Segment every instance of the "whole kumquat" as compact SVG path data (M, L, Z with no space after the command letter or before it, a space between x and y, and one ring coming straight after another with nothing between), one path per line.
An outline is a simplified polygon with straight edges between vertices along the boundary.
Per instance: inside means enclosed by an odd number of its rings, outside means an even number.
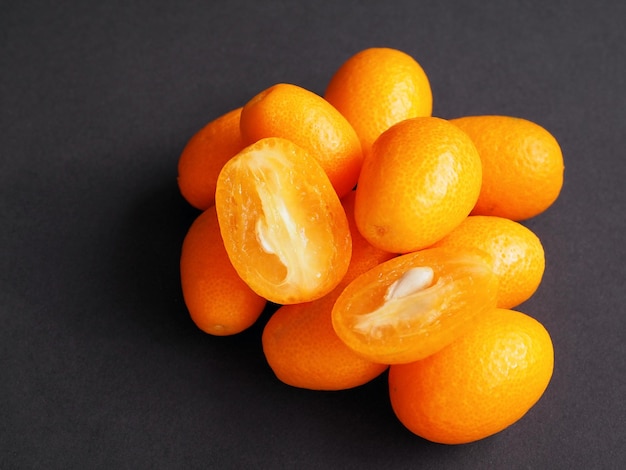
M512 308L529 299L535 292L539 286L545 270L545 253L540 239L530 229L515 221L509 219L493 216L469 216L461 224L445 237L433 246L444 247L473 247L490 253L494 262L493 269L498 278L498 295L497 306L503 308Z
M307 150L319 162L329 178L339 197L346 195L356 184L363 157L360 141L355 131L343 115L322 97L300 86L284 83L279 83L265 89L247 102L242 111L240 126L244 140L249 144L268 137L279 137L287 139Z
M540 125L525 119L508 116L487 115L483 116L467 116L449 120L469 135L475 144L482 160L483 176L481 191L475 207L471 210L473 215L493 215L520 221L531 218L543 212L551 206L559 196L563 184L564 166L561 148L553 135Z
M333 305L338 293L331 293L320 299L310 302L281 306L270 318L265 326L262 337L262 341L265 358L278 379L291 386L315 390L341 390L355 387L366 383L378 376L387 369L387 365L374 362L357 354L338 338L332 326L331 313Z
M550 381L554 365L554 349L549 333L541 323L526 314L514 310L494 309L476 317L465 334L442 350L422 360L407 364L391 365L388 376L391 404L398 419L411 431L424 439L443 444L464 444L488 437L503 430L523 417L542 396Z
M211 206L194 220L183 241L180 263L181 284L184 300L192 320L204 332L218 336L232 335L243 331L255 323L261 314L267 302L242 281L231 264L221 238L215 206Z
M474 207L480 191L482 173L480 157L470 138L456 127L445 120L433 116L405 120L391 127L378 138L364 160L356 191L355 216L359 230L372 245L387 251L404 253L422 249L436 242L461 223Z
M239 127L239 122L242 108L237 108L211 121L193 135L184 148L179 158L178 165L178 186L183 197L193 206L203 211L214 204L217 178L222 167L229 159L245 147Z
M333 75L327 86L324 97L340 111L353 126L361 141L363 151L367 153L378 136L394 124L406 119L431 115L433 98L429 80L421 65L412 57L403 51L386 47L374 47L360 51L346 60Z

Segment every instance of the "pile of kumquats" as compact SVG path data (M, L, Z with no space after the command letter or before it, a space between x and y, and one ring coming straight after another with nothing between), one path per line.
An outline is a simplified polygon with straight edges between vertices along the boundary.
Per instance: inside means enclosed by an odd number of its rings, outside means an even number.
M368 48L348 58L330 79L323 97L294 84L278 83L260 92L243 105L205 124L187 143L178 161L178 184L183 198L200 211L184 239L180 262L182 289L188 312L199 329L211 335L234 335L254 325L268 304L275 306L262 331L262 345L267 362L279 380L294 387L318 390L339 390L360 386L386 372L391 405L399 421L414 434L436 443L461 444L491 436L519 420L542 396L553 374L554 356L552 341L542 323L514 308L534 295L546 268L541 240L521 222L545 211L558 198L563 182L564 165L560 145L546 129L525 119L499 115L479 115L445 119L432 116L432 91L424 70L412 56L392 48Z

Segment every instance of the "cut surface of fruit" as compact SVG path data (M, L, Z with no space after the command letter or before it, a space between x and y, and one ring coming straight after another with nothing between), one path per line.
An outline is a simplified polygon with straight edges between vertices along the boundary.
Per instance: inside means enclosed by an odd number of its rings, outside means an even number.
M351 238L347 219L341 203L320 164L303 149L283 138L266 138L246 148L227 163L218 177L216 196L216 207L224 244L234 267L242 278L253 290L272 302L286 304L310 301L325 295L337 285L345 273L350 260Z
M399 256L381 264L360 276L348 285L337 300L333 309L333 325L339 337L356 352L373 361L390 364L411 362L425 357L441 349L462 334L474 317L496 305L497 279L491 268L491 260L488 254L478 250L436 248L424 250Z

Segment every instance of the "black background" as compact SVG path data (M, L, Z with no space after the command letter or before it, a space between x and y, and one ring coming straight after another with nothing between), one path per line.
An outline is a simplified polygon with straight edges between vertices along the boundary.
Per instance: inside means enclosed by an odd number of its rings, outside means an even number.
M0 5L0 206L1 210L0 369L0 468L396 468L586 468L625 468L625 264L626 3L619 1L348 1L303 3L282 1L2 1ZM176 186L176 162L187 139L205 123L243 103L259 91L277 82L291 82L322 94L333 72L353 53L370 46L393 46L417 58L432 82L435 115L446 118L470 114L505 114L528 118L547 128L561 143L566 165L565 182L560 198L546 213L524 223L540 235L546 251L547 269L539 292L519 309L539 319L552 334L556 357L554 376L544 397L521 421L496 436L468 445L447 447L426 442L406 431L391 413L384 376L363 387L343 392L311 392L280 384L265 363L259 342L265 315L252 329L231 338L204 335L191 323L181 297L178 268L181 241L196 212L183 201Z

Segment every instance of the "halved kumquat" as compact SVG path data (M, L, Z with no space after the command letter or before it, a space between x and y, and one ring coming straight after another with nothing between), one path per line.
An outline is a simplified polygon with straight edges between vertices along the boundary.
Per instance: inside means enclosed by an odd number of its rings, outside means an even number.
M347 271L351 254L351 237L346 215L339 199L322 167L306 150L284 138L265 138L247 147L230 160L220 172L216 189L216 208L222 235L231 262L243 280L258 294L275 303L288 304L310 301L323 296L336 287Z
M372 361L389 364L410 362L421 359L441 349L462 334L476 316L496 306L497 279L492 270L492 261L489 255L479 250L434 248L419 251L399 256L383 263L354 279L343 291L333 307L332 322L337 335L353 350Z

